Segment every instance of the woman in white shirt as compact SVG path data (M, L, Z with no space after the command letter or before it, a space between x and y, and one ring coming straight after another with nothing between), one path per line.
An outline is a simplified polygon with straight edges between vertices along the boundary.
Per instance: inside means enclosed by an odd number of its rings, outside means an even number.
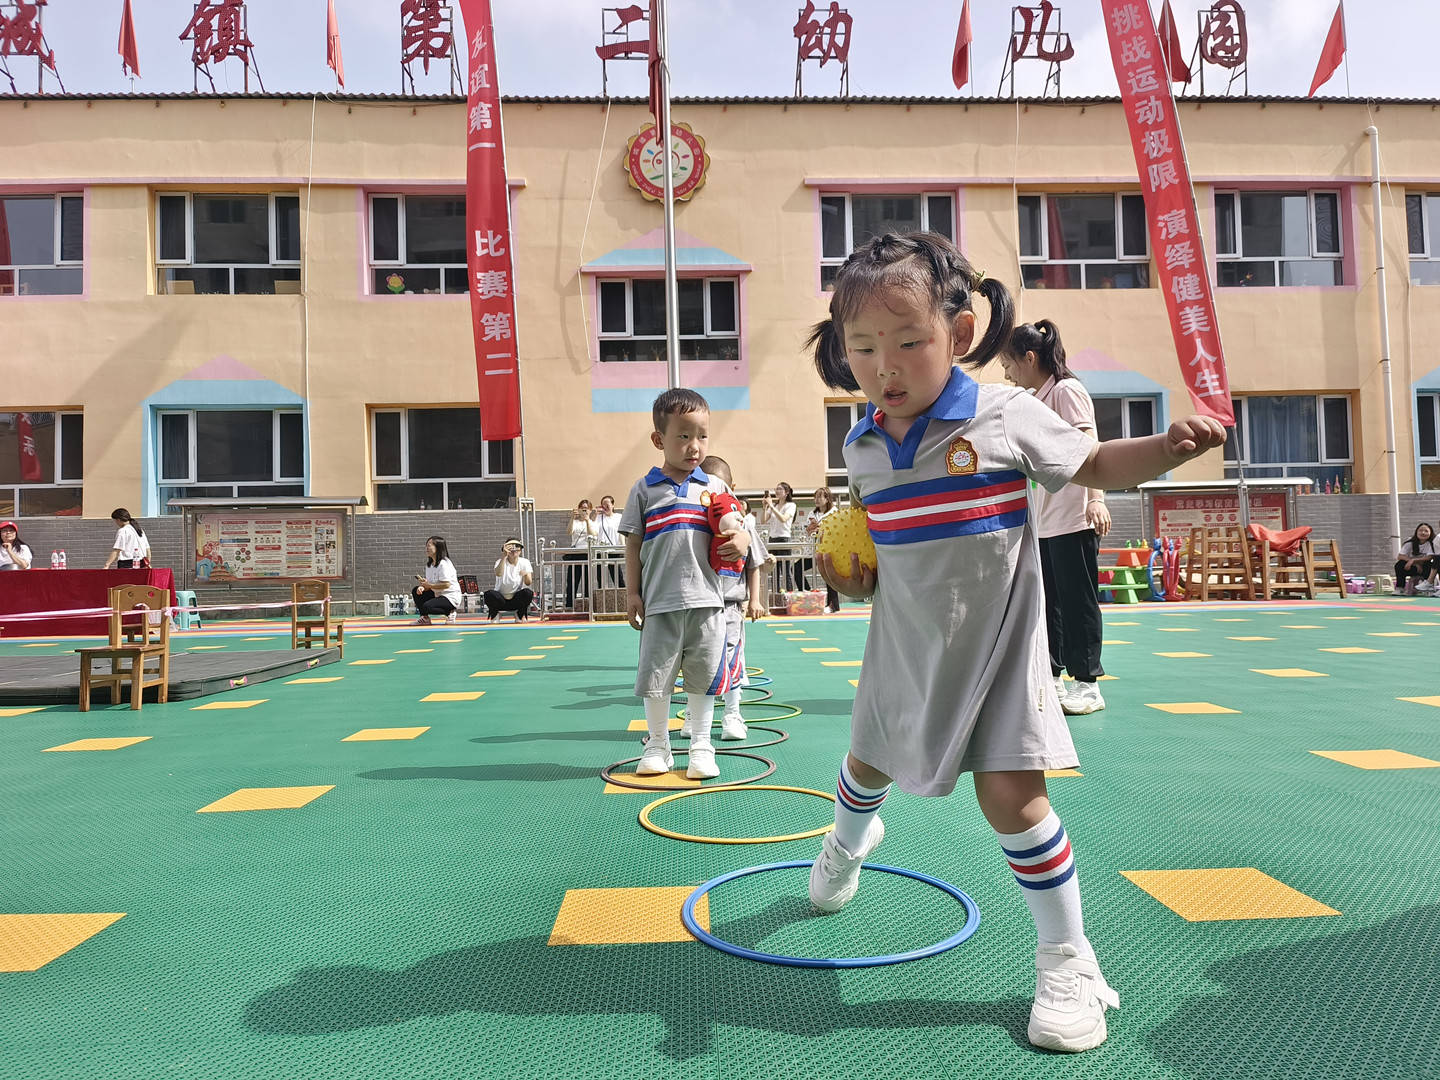
M823 519L836 512L838 508L833 494L827 486L816 490L814 494L814 508L806 521L804 529L812 544L817 538ZM826 583L826 614L838 612L840 608L839 593ZM807 558L803 563L807 570L814 564Z
M572 515L569 530L569 536L571 552L563 556L564 561L571 563L588 563L590 547L598 540L599 526L593 506L589 499L581 499ZM565 606L567 610L574 610L574 601L577 596L583 598L588 595L588 570L586 566L573 565L566 568L566 589Z
M31 549L18 537L18 528L13 521L0 522L0 571L25 570L31 567L33 560Z
M431 616L443 616L448 624L456 621L456 613L461 602L461 593L458 576L448 553L448 546L441 536L430 536L426 543L427 557L424 574L415 576L420 583L412 590L418 614L417 625L431 625Z
M107 558L103 568L108 569L114 566L121 569L141 568L148 566L150 547L142 529L125 508L118 508L110 514L117 531L113 547Z
M502 557L495 564L495 587L484 592L483 597L491 622L497 621L501 611L508 610L515 611L518 622L527 619L530 605L533 601L534 595L531 585L533 580L533 568L531 563L521 555L525 545L517 538L512 537L505 542L502 551Z
M596 542L598 546L605 547L623 548L624 542L619 532L619 526L623 516L621 512L615 509L615 502L613 496L607 495L601 498L597 522L597 531ZM625 587L623 564L618 560L610 563L609 577L612 586Z
M1437 554L1433 529L1429 524L1421 522L1416 528L1411 538L1402 545L1395 564L1395 593L1412 596L1416 594L1417 582L1427 581Z
M761 529L767 531L766 546L772 556L781 555L777 572L777 588L784 590L795 588L801 579L793 559L784 557L791 555L790 541L794 527L798 507L793 498L793 487L784 481L776 483L774 492L766 491L763 498L759 522Z

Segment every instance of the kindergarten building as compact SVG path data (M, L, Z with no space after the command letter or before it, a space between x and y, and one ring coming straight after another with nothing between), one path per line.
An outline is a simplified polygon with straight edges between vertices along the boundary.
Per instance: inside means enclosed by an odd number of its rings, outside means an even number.
M662 215L634 140L649 116L638 100L509 98L503 109L513 219L524 444L477 438L476 377L465 270L463 100L446 97L155 94L0 98L0 517L105 516L117 505L157 518L176 497L365 496L370 513L503 507L527 492L543 510L626 490L651 464L649 404L666 383ZM878 231L927 228L952 236L976 266L1018 288L1020 316L1058 322L1074 368L1095 398L1102 438L1149 434L1190 409L1153 269L1132 152L1119 100L781 99L678 99L682 202L677 204L681 377L712 402L711 449L729 459L741 487L843 485L842 437L863 405L822 388L801 346L808 327L827 313L827 289L847 252ZM1428 343L1440 338L1440 103L1213 98L1179 102L1239 424L1228 449L1175 471L1174 479L1306 475L1339 491L1386 493L1388 466L1369 126L1379 129L1399 490L1440 488L1440 357Z

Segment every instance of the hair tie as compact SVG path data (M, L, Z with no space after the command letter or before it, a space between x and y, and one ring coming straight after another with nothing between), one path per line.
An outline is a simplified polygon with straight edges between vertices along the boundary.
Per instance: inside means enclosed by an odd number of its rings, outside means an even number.
M979 269L974 272L973 288L978 289L986 278L986 271L982 269Z

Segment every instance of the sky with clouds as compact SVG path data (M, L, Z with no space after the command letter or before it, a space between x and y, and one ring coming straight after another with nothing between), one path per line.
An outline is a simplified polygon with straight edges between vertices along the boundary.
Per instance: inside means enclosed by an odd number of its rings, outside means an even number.
M788 96L793 92L795 43L791 30L804 0L669 0L673 96ZM962 0L845 0L854 21L850 68L851 96L954 96L949 63ZM515 95L596 96L601 93L601 65L593 49L600 40L601 9L620 0L493 0L502 92ZM1348 17L1350 91L1356 96L1440 98L1440 67L1434 60L1433 43L1440 39L1440 3L1435 0L1352 0ZM1335 0L1243 0L1250 29L1250 93L1268 95L1304 95L1334 13ZM334 91L334 78L325 64L326 0L248 0L249 29L266 90L290 92ZM130 91L132 82L121 74L116 45L122 0L49 0L44 23L66 89L73 93ZM400 93L398 0L336 0L349 93ZM133 0L142 76L132 84L136 93L185 92L193 87L189 43L177 40L193 9L192 0ZM1059 0L1065 29L1072 35L1076 56L1063 67L1065 96L1117 94L1098 0ZM996 95L1008 35L1012 0L972 0L974 95ZM642 96L647 88L643 63L613 63L609 91L616 96ZM836 67L810 64L804 78L807 97L838 93ZM1041 92L1044 66L1030 63L1017 75L1016 91L1023 96ZM233 59L215 70L216 89L239 92L241 69ZM35 90L35 63L11 57L10 66L22 93ZM1180 27L1193 28L1201 0L1171 0ZM1319 96L1345 96L1347 75L1343 65ZM449 92L443 71L419 80L420 92Z

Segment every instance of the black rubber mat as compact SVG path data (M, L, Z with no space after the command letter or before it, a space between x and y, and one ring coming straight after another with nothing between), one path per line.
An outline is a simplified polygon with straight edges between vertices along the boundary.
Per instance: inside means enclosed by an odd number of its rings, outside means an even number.
M337 648L305 650L262 650L231 653L224 656L201 656L188 653L173 653L170 662L169 697L172 701L213 695L243 686L285 677L337 662L340 658ZM71 704L79 702L80 658L73 653L59 656L29 657L0 657L0 704ZM145 690L145 700L156 700L158 687ZM128 702L128 687L123 691Z

